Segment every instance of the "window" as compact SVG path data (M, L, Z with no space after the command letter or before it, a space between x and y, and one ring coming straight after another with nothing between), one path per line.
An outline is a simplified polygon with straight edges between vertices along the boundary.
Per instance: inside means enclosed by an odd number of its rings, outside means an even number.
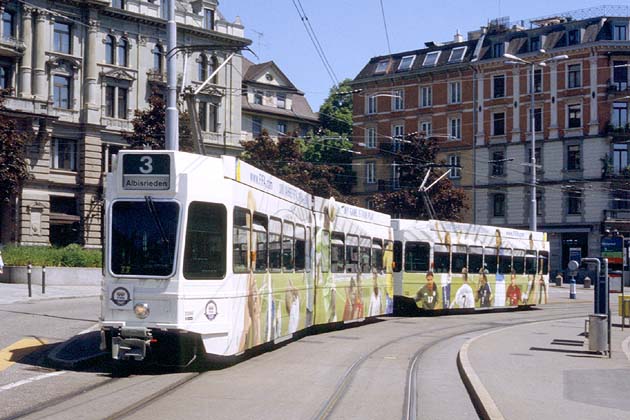
M449 178L452 179L457 179L461 178L461 159L459 155L450 155L448 158L449 165L450 167Z
M359 239L357 236L348 234L346 237L345 246L346 244L345 255L345 271L353 273L358 272L359 254Z
M128 89L129 88L109 85L105 87L105 116L112 118L127 119L128 107Z
M214 55L213 55L210 60L210 74L212 74L217 70L219 66L219 62L218 58ZM213 75L213 79L212 77L211 83L217 84L218 82L218 73Z
M277 131L279 135L286 135L287 133L287 125L286 121L278 121L277 124Z
M294 253L294 269L297 271L304 271L306 267L307 252L306 239L306 232L305 227L300 225L296 225L295 228Z
M420 92L420 107L431 107L432 105L432 87L430 86L424 86L426 87L421 87Z
M58 75L54 75L53 82L53 99L54 107L65 109L71 109L70 82L70 77Z
M528 161L524 162L526 166L526 171L524 171L528 174L531 174L531 168L532 156L531 147L530 145L526 145L527 155L527 160ZM542 155L541 148L536 146L535 151L535 159L537 167L537 171L541 171L541 169L540 169L543 165Z
M537 216L542 216L543 214L544 205L543 200L543 192L539 189L537 189L536 194L536 212Z
M54 45L53 47L54 51L67 54L71 54L71 34L70 25L66 23L58 22L54 22Z
M51 151L52 155L51 164L51 168L54 169L73 171L77 171L77 143L75 140L59 138L53 138L51 144Z
M440 55L440 51L435 51L426 54L423 64L424 67L433 66L437 64L438 59Z
M504 54L505 44L501 42L502 43L497 43L493 44L492 49L492 57L495 58L499 58L503 57Z
M501 176L505 175L505 155L504 151L500 150L501 151L492 151L492 157L491 164L492 162L491 171L491 176Z
M392 98L392 110L397 111L405 110L404 109L404 91L402 90L396 90L392 92L393 97Z
M205 81L208 77L208 64L209 64L207 55L202 53L199 57L198 64L198 79L201 81Z
M256 137L260 136L262 133L262 122L261 118L257 117L252 117L252 134Z
M225 277L226 271L227 235L227 212L224 206L220 204L197 202L192 202L189 206L186 233L186 240L184 250L183 274L186 279L221 279ZM177 226L177 218L175 216L173 225ZM147 215L147 220L151 220L151 216Z
M450 104L461 103L461 84L460 80L455 82L449 82L449 102Z
M505 97L505 75L497 75L493 77L493 98L501 98Z
M627 25L618 24L614 24L616 25L613 25L613 40L617 40L626 41L627 39Z
M486 247L484 250L484 263L489 273L498 273L498 259L499 249L492 247Z
M568 45L575 45L580 44L581 38L581 36L580 29L576 29L568 31Z
M2 37L6 39L15 38L15 15L13 12L5 10L2 16Z
M543 90L542 73L542 69L535 69L534 72L534 81L533 92L536 93L542 92ZM528 80L529 92L527 93L532 93L531 78L531 69L528 73Z
M534 111L534 129L537 133L542 131L542 109L540 108L535 108ZM528 130L532 131L531 130L531 108L529 111L528 126Z
M255 91L254 94L254 104L262 105L263 103L263 92L261 91Z
M201 130L205 132L208 131L207 118L207 114L208 102L202 101L200 101L198 106L199 110L198 113L198 117L201 129Z
M572 190L567 193L567 199L568 203L567 208L568 214L572 215L575 214L579 215L582 211L582 192L578 190Z
M493 113L493 135L496 136L501 136L505 135L505 113L503 112L499 112L497 113Z
M344 241L344 234L337 232L332 232L331 241L331 269L333 273L340 273L344 272L344 263L345 259L344 248L345 250Z
M372 184L376 183L375 170L375 162L366 162L366 167L365 165L366 171L366 183L368 184Z
M429 121L422 121L420 124L420 133L426 137L430 137L432 134L432 123Z
M269 244L269 266L272 271L280 271L282 262L281 241L282 224L280 220L273 218L269 218L269 232L268 236Z
M448 62L451 63L461 62L463 60L467 47L463 46L465 47L457 47L452 49L451 52Z
M613 84L618 91L622 91L627 90L628 84L628 67L629 63L625 61L613 61Z
M9 64L7 64L0 62L0 89L7 89L12 87L12 66Z
M541 40L539 36L535 37L530 38L529 45L529 51L532 52L536 52L540 50L541 46Z
M251 215L249 210L241 208L235 207L233 215L233 244L232 248L233 252L233 271L236 273L243 273L249 270L248 258L249 248L248 250L249 237L249 226L251 226Z
M367 113L370 114L375 114L377 111L377 99L376 95L372 95L367 97Z
M567 148L567 170L581 170L581 149L579 145L568 145Z
M394 162L391 167L391 184L392 188L396 190L400 189L400 165L395 162Z
M115 64L115 46L116 42L114 37L110 35L108 35L105 39L105 60L106 64Z
M267 258L268 260L267 234L268 226L267 217L259 213L254 213L254 223L253 228L255 235L256 251L254 272L266 272L268 265Z
M383 60L379 61L376 68L374 72L375 74L384 73L387 71L389 60Z
M125 1L123 0L112 0L112 7L115 8L121 9L125 9Z
M285 109L286 107L286 94L277 94L277 108Z
M582 126L581 119L581 105L577 104L571 104L573 105L568 105L567 109L568 117L568 128L579 128Z
M117 114L119 119L127 119L128 107L128 88L118 87L117 107Z
M430 253L430 244L423 242L405 242L404 269L407 272L425 272L429 271Z
M294 259L293 255L294 247L294 224L290 222L284 221L282 231L282 268L286 271L292 271L294 268Z
M434 271L437 273L448 273L450 269L450 245L446 244L434 244Z
M450 139L461 139L461 118L457 117L453 118L450 118L449 123L449 135Z
M116 87L114 86L105 86L105 116L112 118L115 116L115 107Z
M613 149L613 166L615 174L619 174L624 169L628 166L629 162L628 155L628 149L627 144L614 144Z
M416 56L412 55L410 56L406 56L402 58L398 67L398 71L405 71L410 70L412 66Z
M573 64L567 66L567 84L568 88L576 88L581 86L581 64Z
M204 9L204 28L208 30L214 30L215 12L214 10L210 9Z
M616 128L625 128L628 123L628 102L614 102L613 106L612 125Z
M404 138L404 126L402 125L395 125L394 127L393 125L392 136L393 137L392 144L392 150L393 152L397 152L401 150L402 141Z
M377 144L376 132L376 128L371 127L366 130L366 138L365 142L366 144L366 148L370 148L372 149L376 148Z
M483 248L480 246L469 246L468 249L468 273L478 273L483 267Z
M121 38L118 43L117 48L117 64L120 66L127 67L128 65L128 42L125 38Z
M153 70L156 72L161 74L163 71L163 58L164 54L163 47L157 43L152 52L153 56Z
M505 215L505 194L502 193L498 193L493 195L493 216L496 217L504 217Z

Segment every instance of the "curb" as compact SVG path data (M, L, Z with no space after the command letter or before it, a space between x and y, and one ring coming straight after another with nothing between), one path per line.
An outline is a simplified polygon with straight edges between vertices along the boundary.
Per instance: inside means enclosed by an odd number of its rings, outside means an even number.
M57 368L68 370L72 370L84 367L89 363L98 359L104 358L107 354L107 352L98 350L100 351L96 354L92 354L74 359L65 359L58 356L69 347L73 345L77 345L81 339L86 339L87 334L79 334L59 344L47 355L47 359Z

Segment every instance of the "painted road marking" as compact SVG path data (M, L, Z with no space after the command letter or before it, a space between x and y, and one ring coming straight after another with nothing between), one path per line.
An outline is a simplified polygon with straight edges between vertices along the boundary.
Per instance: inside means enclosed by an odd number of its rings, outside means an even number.
M39 338L26 338L18 341L5 348L0 350L0 372L11 366L18 361L47 343L47 341Z
M58 371L44 374L12 383L0 387L0 393L20 386L37 381L51 377L58 376L67 372L65 371Z

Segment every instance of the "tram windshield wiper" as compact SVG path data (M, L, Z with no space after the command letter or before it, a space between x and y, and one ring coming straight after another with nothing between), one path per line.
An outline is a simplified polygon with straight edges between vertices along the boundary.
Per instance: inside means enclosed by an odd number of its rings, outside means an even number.
M162 241L170 246L168 238L165 232L161 222L159 218L158 212L151 196L145 196L145 200L148 209L152 216L156 226L158 227Z

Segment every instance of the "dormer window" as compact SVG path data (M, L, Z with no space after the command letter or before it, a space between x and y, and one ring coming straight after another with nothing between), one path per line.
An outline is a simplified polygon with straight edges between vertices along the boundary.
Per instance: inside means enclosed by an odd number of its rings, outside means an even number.
M529 51L532 52L538 52L541 48L541 40L539 36L534 37L530 38L530 46Z
M412 55L408 56L404 56L401 60L398 69L398 71L405 71L411 69L412 66L415 59L415 55Z
M377 65L377 66L374 72L375 74L384 73L387 71L389 60L381 60Z
M614 24L613 27L613 40L617 40L626 41L627 39L627 25L625 24Z
M426 55L423 63L423 67L434 66L436 65L441 52L442 51L433 51L435 52L430 52Z
M580 44L581 40L580 31L580 29L576 29L568 31L568 45L575 45Z
M211 9L204 9L204 28L208 30L214 30L215 11Z
M496 43L492 45L492 57L495 58L499 58L503 57L504 52L505 48L505 44L502 42L498 43Z
M121 9L125 9L125 1L123 0L112 0L112 7L115 8Z
M453 48L451 52L448 63L454 63L463 61L463 60L467 47L462 47Z

